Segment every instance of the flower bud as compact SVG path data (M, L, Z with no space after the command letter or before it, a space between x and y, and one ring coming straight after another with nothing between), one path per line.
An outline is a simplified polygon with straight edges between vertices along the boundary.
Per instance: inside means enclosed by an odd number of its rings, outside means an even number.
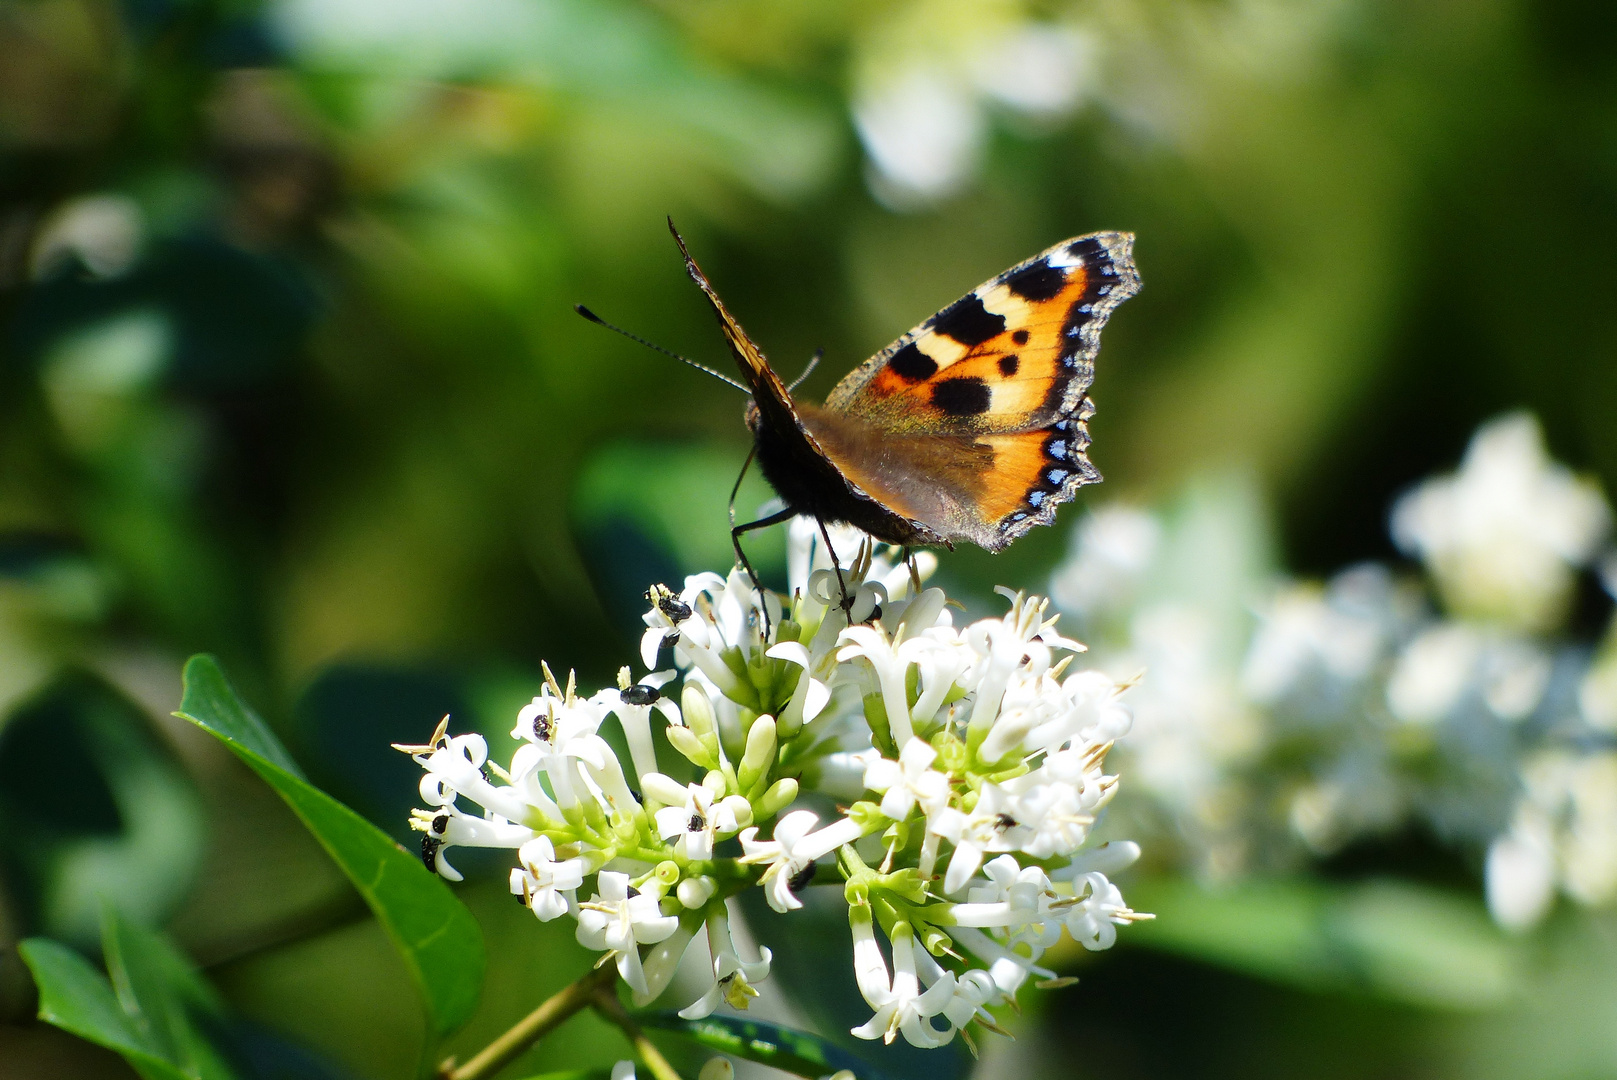
M712 897L716 891L716 883L707 874L692 878L687 878L679 882L676 891L677 899L688 909L701 909Z
M774 762L777 743L776 721L770 716L760 716L753 723L748 733L746 748L741 760L738 777L741 790L748 793L766 776Z
M755 820L766 820L776 815L796 799L799 787L798 782L795 778L788 777L777 781L766 790L763 795L752 801Z
M687 792L685 786L672 778L660 773L648 773L642 779L642 791L645 798L669 806L683 805L686 800Z
M698 1080L733 1080L735 1073L734 1067L727 1058L720 1057L712 1057L704 1064L698 1074Z
M717 759L710 748L687 729L670 725L665 731L668 742L674 749L693 764L702 768L711 768L717 766Z
M681 700L681 710L689 731L701 740L714 733L714 714L711 702L701 686L693 682L687 682L684 687Z

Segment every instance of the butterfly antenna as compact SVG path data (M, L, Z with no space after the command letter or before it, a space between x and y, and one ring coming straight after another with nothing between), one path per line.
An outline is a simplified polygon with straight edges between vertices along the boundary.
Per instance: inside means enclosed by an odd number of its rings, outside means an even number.
M802 384L814 371L823 357L823 348L818 348L815 352L805 368L800 374L788 387L788 392L795 392L798 386Z
M673 358L747 393L751 393L750 389L742 383L722 373L658 345L606 321L581 304L574 304L575 311L588 320L628 338L648 348Z

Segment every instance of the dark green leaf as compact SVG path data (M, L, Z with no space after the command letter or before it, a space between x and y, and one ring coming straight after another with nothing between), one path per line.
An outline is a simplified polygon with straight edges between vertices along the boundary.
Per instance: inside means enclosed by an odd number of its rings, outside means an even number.
M75 951L50 939L34 938L21 942L18 950L31 971L39 992L39 1018L86 1040L118 1053L148 1080L189 1080L181 1070L166 1060L123 1009L107 979Z
M432 1033L441 1037L467 1020L477 1002L485 965L485 952L477 922L441 879L427 871L420 861L356 813L304 781L267 727L238 699L213 657L196 655L186 664L184 697L179 715L220 738L282 797L350 879L393 942L422 993Z
M244 749L295 778L305 779L303 772L261 718L238 697L215 658L207 654L191 657L185 666L183 699L179 715L199 725L236 748Z
M112 985L125 1014L140 1031L144 1041L187 1075L202 1080L228 1080L235 1075L194 1020L199 1016L221 1016L222 1008L213 989L200 978L187 960L162 936L123 918L113 907L105 906L103 914L103 949Z
M882 1074L852 1054L817 1036L772 1024L723 1015L714 1015L698 1020L686 1020L673 1011L637 1015L638 1022L644 1027L666 1031L692 1040L710 1049L801 1076L818 1077L844 1069L852 1071L859 1080L883 1080Z

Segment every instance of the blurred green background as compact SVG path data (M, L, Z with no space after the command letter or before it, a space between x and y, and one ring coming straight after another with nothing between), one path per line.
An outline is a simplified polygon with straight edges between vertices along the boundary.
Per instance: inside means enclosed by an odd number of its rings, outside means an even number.
M1098 369L1093 457L1108 483L1006 554L945 553L938 581L970 601L1001 583L1042 590L1086 499L1167 497L1191 477L1246 469L1275 508L1286 565L1316 575L1361 558L1391 558L1385 507L1410 483L1453 464L1479 421L1516 406L1538 413L1555 457L1617 485L1617 6L1592 0L916 0L907 4L817 0L0 0L0 821L0 1076L127 1076L121 1062L34 1022L31 989L11 942L41 932L94 949L97 891L177 936L244 1018L261 1075L408 1076L422 1035L402 970L340 877L275 799L205 737L172 720L184 655L214 651L324 787L402 838L418 772L387 743L420 740L443 713L494 732L532 692L541 657L599 686L634 655L645 586L730 562L723 504L747 447L740 394L574 316L576 302L684 354L727 368L719 338L664 229L671 214L733 310L788 376L819 347L827 358L802 391L817 399L849 368L970 287L1061 238L1098 229L1133 230L1145 289L1113 318ZM1323 959L1252 960L1268 946L1205 948L1275 936L1293 906L1186 907L1202 946L1144 926L1067 991L1033 998L1013 1049L987 1055L978 1076L1617 1077L1617 921L1568 911L1514 944L1500 991L1437 1004ZM455 1046L473 1050L584 966L566 931L518 916L493 862L462 891L482 919L493 962L481 1012ZM1475 890L1476 867L1406 835L1322 869L1334 881L1396 874ZM781 950L774 979L811 1023L853 984ZM1320 924L1379 940L1438 916L1379 893ZM620 1053L585 1017L548 1044L544 1065L600 1064ZM891 1067L965 1076L971 1060L953 1051ZM1592 637L1610 606L1591 585L1573 629ZM760 565L780 577L781 540L760 534ZM749 480L742 513L770 496Z

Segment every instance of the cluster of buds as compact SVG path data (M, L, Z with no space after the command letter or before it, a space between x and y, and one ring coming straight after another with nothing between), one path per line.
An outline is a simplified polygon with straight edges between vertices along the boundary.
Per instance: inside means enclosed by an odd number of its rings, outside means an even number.
M507 768L490 761L483 736L439 733L425 746L402 746L425 770L414 820L429 868L457 880L446 855L457 845L516 849L509 887L542 920L573 916L580 942L611 957L639 1004L661 995L690 943L705 932L712 982L680 1015L703 1017L723 1004L743 1009L770 968L770 951L744 960L731 935L732 899L753 886L782 914L801 908L800 892L815 885L840 884L848 905L857 986L875 1013L856 1035L937 1047L974 1022L996 1031L989 1008L1012 1000L1028 977L1060 982L1039 960L1064 929L1086 949L1109 948L1119 927L1139 918L1107 877L1139 855L1131 842L1084 847L1118 780L1104 771L1107 750L1131 725L1121 685L1096 671L1068 670L1081 645L1059 636L1042 600L1008 592L1009 614L957 628L942 590L920 587L933 561L894 565L856 537L842 540L859 553L846 567L833 562L807 521L791 531L789 599L757 591L743 573L692 575L679 590L651 588L641 657L651 674L586 697L546 672L545 688L519 714L512 736L521 742ZM599 732L610 716L622 728L627 766ZM673 668L656 670L671 651Z

